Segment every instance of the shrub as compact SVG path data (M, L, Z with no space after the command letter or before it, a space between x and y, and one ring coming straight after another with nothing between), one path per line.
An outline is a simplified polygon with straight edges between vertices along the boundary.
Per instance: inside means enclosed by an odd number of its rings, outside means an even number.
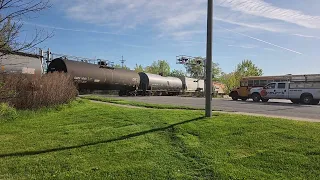
M0 120L13 120L17 118L17 114L16 109L13 109L15 108L9 106L9 105L5 103L1 103L0 106Z
M77 93L77 89L69 75L62 73L54 72L56 73L51 73L41 76L34 76L18 74L2 74L0 81L2 84L0 87L0 102L5 102L14 107L20 109L34 109L42 107L46 107L55 106L61 104L67 103L76 98Z

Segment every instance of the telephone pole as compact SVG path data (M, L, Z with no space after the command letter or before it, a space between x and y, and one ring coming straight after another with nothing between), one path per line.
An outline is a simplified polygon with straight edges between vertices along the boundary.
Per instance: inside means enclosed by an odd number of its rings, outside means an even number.
M206 63L206 70L205 87L206 91L205 92L206 97L205 100L205 116L208 117L212 117L212 46L213 26L213 0L208 0L208 4L207 21L207 44Z
M124 67L124 63L127 61L123 59L123 55L122 58L120 61L122 65L122 69Z

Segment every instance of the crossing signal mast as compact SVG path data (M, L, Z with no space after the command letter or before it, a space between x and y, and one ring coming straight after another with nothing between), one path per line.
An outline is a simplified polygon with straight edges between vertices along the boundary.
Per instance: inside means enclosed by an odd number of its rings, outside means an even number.
M197 59L195 57L184 55L178 55L180 56L176 56L176 63L179 64L187 65L196 66L202 65L206 62L199 59ZM195 58L196 60L195 62L191 60L194 60Z
M200 59L195 58L195 57L183 55L178 55L180 56L176 56L176 64L180 64L188 66L201 66L203 69L203 73L205 73L206 69L206 60ZM202 75L204 76L204 74ZM206 77L202 77L204 78Z

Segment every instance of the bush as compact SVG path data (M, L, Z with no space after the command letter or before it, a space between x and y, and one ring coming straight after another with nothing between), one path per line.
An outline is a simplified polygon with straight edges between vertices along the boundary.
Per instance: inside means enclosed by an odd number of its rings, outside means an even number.
M7 104L5 103L1 103L0 106L0 120L13 120L17 118L17 113L15 109L11 107Z
M5 102L14 107L18 109L34 109L42 107L47 107L54 106L70 102L71 100L75 99L77 93L77 89L69 75L62 73L54 72L56 73L51 73L41 76L34 76L18 74L1 74L0 85L0 102Z

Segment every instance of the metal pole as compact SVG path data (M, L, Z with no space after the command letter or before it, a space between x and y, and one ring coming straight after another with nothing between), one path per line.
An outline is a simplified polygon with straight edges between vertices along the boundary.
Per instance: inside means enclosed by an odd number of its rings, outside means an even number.
M207 23L207 46L206 65L206 74L205 83L206 90L205 95L206 93L205 115L207 117L212 117L212 45L213 25L213 0L208 0L208 4Z
M47 69L46 64L46 62L44 60L44 53L42 49L39 50L41 64L42 70L42 74L44 74L46 69Z

